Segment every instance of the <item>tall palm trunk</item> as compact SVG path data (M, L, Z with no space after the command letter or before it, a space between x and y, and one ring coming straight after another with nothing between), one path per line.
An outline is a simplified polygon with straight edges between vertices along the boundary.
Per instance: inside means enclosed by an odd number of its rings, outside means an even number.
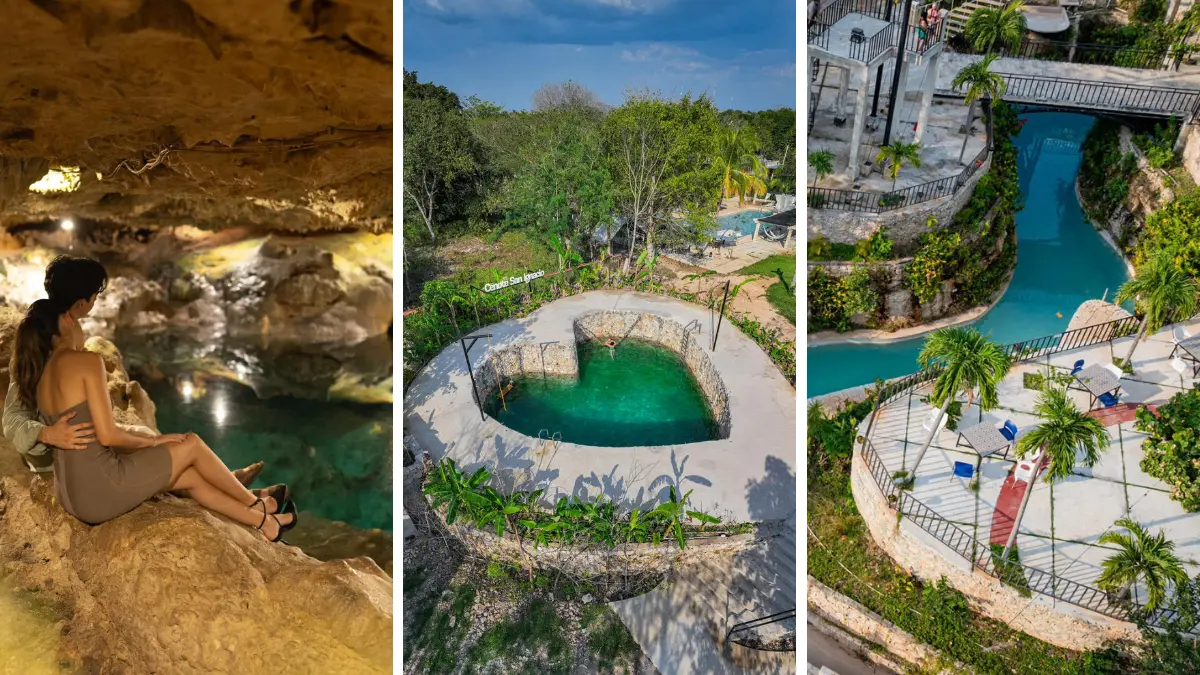
M1144 318L1141 324L1141 327L1125 359L1124 364L1132 372L1132 357L1136 348L1145 336L1148 330L1148 321Z
M982 109L985 120L986 128L986 146L989 150L994 147L994 123L991 97L985 95L982 100Z
M971 126L974 120L974 101L968 106L968 115L967 122L964 128L964 141L960 153L959 162L962 163L968 141L970 140L970 132Z
M1040 459L1038 466L1034 468L1028 484L1011 531L1005 546L1001 555L1001 560L1007 561L1010 552L1016 542L1018 530L1027 506L1036 483L1041 463Z
M918 467L939 430L942 418L946 415L948 408L954 397L953 395L948 395L940 408L939 413L927 438L922 447L910 472L910 475L915 477L916 472Z

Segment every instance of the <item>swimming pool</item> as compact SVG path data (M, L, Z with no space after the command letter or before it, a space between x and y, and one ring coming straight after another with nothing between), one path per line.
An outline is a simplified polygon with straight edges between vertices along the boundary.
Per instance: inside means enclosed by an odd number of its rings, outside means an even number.
M528 436L537 437L540 430L560 431L565 442L604 447L622 447L685 444L716 439L718 433L708 401L686 365L675 352L654 344L629 339L621 342L613 358L605 345L597 341L581 342L578 347L579 378L531 376L516 379L503 408L498 397L489 397L488 412L501 423Z
M765 217L771 214L771 211L752 209L738 212L717 217L718 230L730 229L738 231L742 235L752 235L755 230L755 219Z
M1063 113L1041 113L1026 116L1028 120L1015 142L1021 158L1019 180L1024 209L1017 213L1018 263L1013 280L999 303L973 325L1004 345L1064 331L1076 309L1086 300L1112 296L1129 275L1121 258L1087 222L1075 196L1074 184L1082 156L1081 143L1095 121L1091 116ZM924 340L924 336L885 345L845 344L809 347L807 384L809 397L908 374L918 369L916 358Z

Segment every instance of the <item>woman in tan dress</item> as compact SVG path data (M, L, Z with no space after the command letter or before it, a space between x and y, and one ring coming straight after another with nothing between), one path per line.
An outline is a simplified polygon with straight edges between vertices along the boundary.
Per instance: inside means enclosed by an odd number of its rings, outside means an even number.
M279 541L282 534L297 524L294 503L248 491L196 434L169 434L150 439L129 434L115 425L108 391L106 370L100 355L84 350L84 334L74 317L87 314L107 281L99 264L97 275L78 274L53 300L39 300L32 305L18 328L12 368L21 399L51 423L67 413L76 412L76 420L93 422L96 439L81 450L54 449L55 480L58 497L66 511L83 522L97 525L130 511L155 494L169 490L182 490L202 505L236 521L259 529L269 541Z

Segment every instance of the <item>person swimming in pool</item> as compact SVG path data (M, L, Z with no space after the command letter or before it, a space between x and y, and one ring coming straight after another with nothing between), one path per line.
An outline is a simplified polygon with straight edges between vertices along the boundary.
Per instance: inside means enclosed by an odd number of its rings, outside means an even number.
M81 450L53 449L56 494L67 513L88 524L99 524L125 514L156 493L181 489L203 506L260 531L268 541L276 542L297 523L295 503L287 499L287 486L262 496L247 490L202 440L193 433L161 435L151 438L129 434L114 423L105 367L100 355L84 350L84 336L76 317L87 315L107 283L107 274L99 263L81 265L59 281L60 293L32 304L18 328L11 370L19 399L27 407L37 410L47 426L73 411L80 423L93 423L96 437Z

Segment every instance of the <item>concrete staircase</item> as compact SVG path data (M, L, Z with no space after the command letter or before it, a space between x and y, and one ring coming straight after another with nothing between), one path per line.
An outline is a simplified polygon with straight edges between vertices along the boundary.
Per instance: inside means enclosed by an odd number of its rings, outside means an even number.
M735 555L699 561L675 570L659 588L644 596L614 603L613 606L643 650L663 675L690 673L779 675L796 672L796 652L765 651L738 644L754 640L770 642L789 637L795 642L796 618L773 623L727 639L727 632L736 624L796 608L796 522L794 517L786 521L760 527L758 542L750 549Z
M971 0L950 11L946 18L945 40L962 34L965 29L968 18L977 8L988 7L996 9L1003 9L1006 3L1001 0Z

